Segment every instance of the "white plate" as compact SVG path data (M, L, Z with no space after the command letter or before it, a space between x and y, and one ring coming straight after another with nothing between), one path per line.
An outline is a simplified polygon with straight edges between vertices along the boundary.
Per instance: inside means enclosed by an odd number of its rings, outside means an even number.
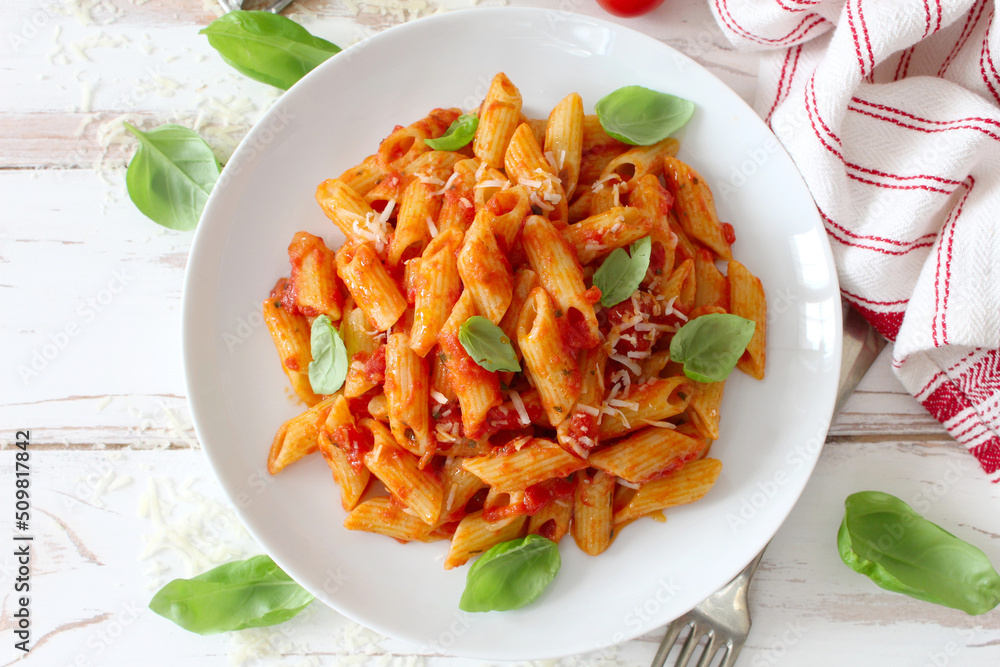
M684 613L729 580L768 542L790 511L811 474L829 423L839 371L841 306L830 250L813 202L793 164L752 110L733 92L691 60L655 40L607 22L561 12L504 7L439 15L390 29L329 60L286 93L251 131L227 166L209 202L194 239L184 288L183 333L187 387L196 430L217 475L251 533L289 574L336 610L379 632L453 654L492 659L544 658L585 652L638 636ZM528 116L544 115L568 92L580 92L588 109L603 95L623 85L638 84L693 99L698 110L685 131L680 156L695 166L714 189L721 218L736 226L735 256L763 279L769 302L767 379L758 384L736 371L726 388L721 437L712 450L725 465L718 483L701 502L671 511L666 524L645 519L627 527L603 555L587 557L567 538L560 546L564 566L552 585L534 604L515 612L468 614L457 609L467 569L443 570L446 542L403 545L383 536L344 530L338 489L318 454L270 478L264 466L274 431L303 408L293 400L259 309L277 278L289 272L286 249L295 231L308 230L336 247L342 239L314 202L315 185L369 156L396 124L409 124L436 107L475 107L493 75L502 69L520 89Z

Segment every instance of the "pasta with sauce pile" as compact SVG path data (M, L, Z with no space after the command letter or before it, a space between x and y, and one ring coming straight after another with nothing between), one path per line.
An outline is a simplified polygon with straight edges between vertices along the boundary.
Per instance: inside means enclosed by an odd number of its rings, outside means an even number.
M712 313L731 313L755 321L757 329L737 367L758 380L764 377L765 300L761 282L732 256L733 227L718 220L709 188L694 169L677 159L678 142L671 137L651 146L630 146L609 137L574 92L561 101L544 120L525 119L519 91L503 73L496 75L478 112L479 125L470 144L456 151L431 150L424 140L441 137L462 111L440 108L407 127L398 126L368 159L318 186L316 200L347 240L336 252L311 233L298 232L289 246L291 277L280 279L264 305L264 315L293 389L311 407L279 428L267 461L271 474L319 449L340 487L347 528L383 534L401 541L451 540L444 568L457 567L495 544L532 532L559 542L568 532L586 554L600 554L625 524L704 497L720 473L722 462L706 455L718 435L724 382L702 383L688 379L667 352L672 335L688 320ZM308 379L311 321L326 314L339 330L351 359L344 386L332 395L315 395ZM591 276L610 253L646 237L651 241L650 263L638 289L618 304L604 308ZM521 371L491 371L475 362L459 339L460 327L475 315L498 326L520 362Z

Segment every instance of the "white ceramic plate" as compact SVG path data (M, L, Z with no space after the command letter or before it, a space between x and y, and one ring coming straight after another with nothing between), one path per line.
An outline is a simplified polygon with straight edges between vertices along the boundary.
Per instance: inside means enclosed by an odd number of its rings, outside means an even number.
M327 61L286 93L242 142L212 195L194 240L184 288L183 331L186 380L196 430L217 476L253 535L287 572L327 604L376 631L453 654L492 659L530 659L575 654L622 642L671 621L726 583L768 542L790 511L810 475L830 421L839 368L841 320L837 281L826 237L812 201L793 164L752 110L733 92L691 60L655 40L610 23L562 12L503 8L438 15L386 31ZM701 502L671 511L666 524L644 519L626 528L603 555L588 558L567 538L560 546L564 566L552 585L534 604L515 612L468 614L457 609L467 569L443 570L446 542L402 545L382 536L344 530L338 490L325 463L317 454L270 478L264 466L273 434L281 423L304 409L293 400L259 308L278 277L289 274L286 249L295 231L308 230L336 247L343 239L314 202L315 185L369 156L396 124L409 124L436 107L477 106L497 71L505 71L523 93L526 116L543 116L568 92L580 92L588 109L603 95L623 85L638 84L693 99L698 111L685 130L680 157L695 166L714 189L721 218L736 226L735 256L763 279L769 302L767 379L758 384L736 371L726 387L721 436L712 453L725 463L719 482Z

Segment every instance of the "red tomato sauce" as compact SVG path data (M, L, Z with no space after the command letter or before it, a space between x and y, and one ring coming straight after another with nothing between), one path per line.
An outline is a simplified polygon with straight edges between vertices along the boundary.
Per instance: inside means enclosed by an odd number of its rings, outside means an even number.
M364 466L363 458L365 454L373 448L373 437L370 432L364 429L359 429L354 425L338 427L331 435L332 440L347 456L348 461L354 471L358 474Z

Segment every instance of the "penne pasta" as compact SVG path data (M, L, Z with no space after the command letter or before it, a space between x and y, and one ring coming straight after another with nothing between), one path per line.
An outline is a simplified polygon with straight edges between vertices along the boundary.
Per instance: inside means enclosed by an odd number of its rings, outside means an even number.
M356 303L365 313L376 330L387 331L407 309L407 301L370 245L343 245L336 255L339 275Z
M496 169L503 167L505 154L512 137L519 124L522 101L521 93L504 73L498 73L493 79L480 108L479 123L473 142L473 152L477 158Z
M643 485L629 502L614 514L614 525L619 526L641 517L675 506L692 503L700 499L711 489L721 472L722 462L712 457L691 462L665 477Z
M462 111L438 108L412 124L396 126L372 155L316 187L316 202L347 240L336 251L309 231L297 232L288 247L289 270L263 303L263 314L287 378L309 409L280 425L268 451L268 468L272 475L319 449L339 489L345 528L387 536L403 542L450 540L445 569L458 567L497 544L532 533L558 542L568 533L581 551L594 556L608 549L619 529L645 515L663 520L662 510L704 497L720 474L721 461L704 457L721 432L724 382L702 383L686 378L682 364L670 361L671 338L690 318L728 311L756 322L756 331L737 367L759 380L765 372L766 305L762 283L731 255L734 228L718 220L710 189L695 169L675 158L679 144L672 137L649 146L629 146L609 136L576 92L565 96L545 118L525 117L520 92L505 74L498 73L479 107L468 112L480 120L470 143L455 150L431 150L426 140L441 136ZM343 387L324 397L313 392L307 371L313 359L311 323L322 314L331 319L343 343L348 363ZM650 254L644 270L636 256L606 261L612 252L648 238ZM336 344L333 363L345 362ZM489 321L465 326L476 315Z
M758 380L763 380L766 355L765 348L767 319L765 295L761 281L738 262L734 260L729 262L728 277L731 293L730 305L732 314L754 321L756 325L753 337L748 345L744 354L737 364L737 368Z
M575 474L576 484L573 508L573 520L571 531L575 542L584 553L593 556L599 555L611 545L613 529L613 516L612 505L615 482L615 477L599 470L592 476L582 469Z
M287 281L282 278L275 287L270 297L263 302L263 317L280 356L282 367L294 391L306 404L312 406L322 399L313 392L308 376L308 366L311 360L311 347L310 343L311 331L309 322L305 316L296 312L289 312L282 303Z

